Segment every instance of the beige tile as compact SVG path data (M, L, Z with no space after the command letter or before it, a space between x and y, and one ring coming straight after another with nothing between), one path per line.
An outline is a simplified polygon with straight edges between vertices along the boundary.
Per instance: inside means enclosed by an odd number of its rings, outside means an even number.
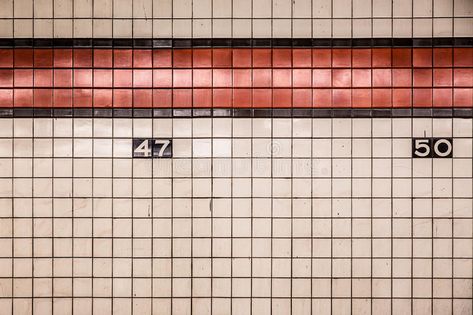
M19 0L14 2L14 17L17 18L32 18L33 16L33 1L31 0Z
M13 37L13 25L14 21L10 19L3 19L1 20L0 21L0 37L3 38L9 38Z
M92 17L92 0L74 0L74 17L78 18L82 18L84 17L88 18Z
M0 3L0 17L3 18L12 18L13 16L13 0L5 0Z
M14 20L13 30L14 34L14 37L29 37L29 38L33 37L33 25L32 20Z
M153 14L152 9L153 5L152 0L134 0L133 3L133 17L136 18L147 18L145 19L151 18Z

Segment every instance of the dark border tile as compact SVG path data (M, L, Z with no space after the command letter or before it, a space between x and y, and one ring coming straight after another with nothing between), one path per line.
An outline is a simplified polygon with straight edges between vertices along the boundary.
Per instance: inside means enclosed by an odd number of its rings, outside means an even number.
M71 108L54 108L53 111L53 116L56 117L72 117L73 115L73 109Z
M193 109L192 112L192 116L195 117L210 117L212 116L212 112L211 109Z
M153 117L172 117L172 109L168 108L164 108L160 109L153 109Z
M352 110L350 109L333 109L332 112L332 117L335 118L351 118L352 116Z
M152 48L153 46L153 41L154 40L150 39L143 38L133 39L133 46L139 48Z
M433 108L432 111L433 117L453 117L453 109L449 108Z
M173 39L172 42L174 48L191 48L192 46L192 39Z
M113 115L114 117L123 118L129 118L133 117L133 110L128 108L116 108L118 109L114 109Z
M113 109L111 108L95 108L93 112L93 116L96 117L101 117L105 118L109 117L113 117Z
M151 118L153 117L153 113L152 109L142 108L134 108L133 111L133 117L140 118Z
M0 111L0 117L4 117L2 118L9 117L13 117L13 109L10 108L6 109L1 108Z
M357 118L368 118L372 117L372 114L371 109L353 109L352 112L352 117Z
M395 117L411 117L412 115L412 110L409 108L393 108L392 111L392 116Z
M34 112L33 108L15 108L14 107L13 112L14 117L30 117L30 118L34 116Z
M415 117L432 117L432 109L430 108L414 108L412 112L412 116Z
M88 118L93 117L93 112L91 108L74 108L73 111L73 117L79 117Z
M73 46L76 47L92 47L92 39L82 39L78 38L80 39L73 39ZM61 46L59 42L58 45L60 45L60 47L66 47L62 45Z
M330 118L333 116L333 112L332 109L321 108L317 108L313 110L313 117L316 118Z
M465 109L453 109L453 117L464 118L473 118L473 109L469 108Z
M282 109L276 108L274 109L273 110L273 114L272 112L273 117L279 118L283 118L292 117L292 110L290 109Z
M413 38L413 46L416 47L431 47L433 43L433 42L432 38Z
M176 117L192 117L192 110L190 109L173 109L173 116Z
M172 40L170 39L154 39L152 44L154 48L171 48L172 46Z
M293 117L297 118L312 117L312 112L314 111L310 108L294 108L292 111Z
M52 117L53 112L52 108L35 108L33 111L34 117L43 117L48 118Z
M271 118L272 116L272 110L270 109L262 109L258 108L253 110L254 111L253 113L255 118L259 117L260 118Z
M232 117L232 110L230 109L213 109L212 115L214 116L212 117Z
M391 109L372 109L371 113L373 118L385 118L392 117L392 113Z
M233 110L233 117L237 117L248 118L253 116L253 110L251 109L244 109L236 108L234 109Z

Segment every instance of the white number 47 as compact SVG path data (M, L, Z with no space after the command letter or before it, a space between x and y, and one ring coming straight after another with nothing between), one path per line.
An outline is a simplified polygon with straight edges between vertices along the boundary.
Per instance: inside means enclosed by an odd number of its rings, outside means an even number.
M155 145L154 144L153 156L158 157L170 157L172 153L171 152L170 150L166 150L167 148L171 149L170 145L171 143L171 141L166 139L156 139L154 143Z

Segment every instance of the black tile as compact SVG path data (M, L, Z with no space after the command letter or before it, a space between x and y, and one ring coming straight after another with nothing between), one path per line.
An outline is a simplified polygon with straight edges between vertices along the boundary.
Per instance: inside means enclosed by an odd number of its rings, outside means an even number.
M93 113L91 108L74 108L73 111L73 115L74 117L78 117L89 118L93 116Z
M372 45L376 47L391 47L393 44L393 42L391 38L373 38L372 41Z
M34 113L33 108L14 108L13 113L14 117L33 117L34 115Z
M350 109L334 109L332 114L334 118L351 118L352 116L352 110Z
M13 117L13 109L9 108L5 109L6 108L2 108L1 110L0 108L0 117Z
M53 39L53 43L54 47L65 47L69 48L73 46L74 46L74 40L71 38L55 38L57 39Z
M297 38L293 39L293 47L312 47L312 39L300 38Z
M232 117L232 110L230 109L213 109L213 116L216 117Z
M257 39L252 39L252 46L257 47L271 47L271 39L267 39L259 38Z
M411 117L412 113L411 109L409 108L393 108L392 111L392 116L395 117Z
M471 109L464 108L466 109L454 109L453 111L453 115L454 117L463 118L473 118L473 109L469 108Z
M335 47L351 47L352 43L352 41L351 39L341 38L335 38L333 39L332 40L332 46Z
M372 117L385 118L391 117L392 115L391 109L372 109Z
M231 39L219 38L215 38L211 40L212 42L212 46L215 47L231 47L232 45Z
M412 38L393 38L392 41L392 45L398 47L411 47L413 42Z
M134 47L139 48L151 48L153 47L153 43L152 39L151 39L137 38L139 39L134 39L133 43Z
M152 118L153 116L153 114L152 109L140 108L134 108L133 111L133 117L146 118Z
M37 117L52 117L52 108L35 108L33 111L34 116Z
M6 38L0 38L0 47L13 47L15 44L14 39Z
M327 39L317 38L312 40L312 43L314 47L330 47L332 46L332 42L331 39Z
M272 40L272 46L275 47L292 47L292 39L286 38L275 38L273 39Z
M192 117L192 110L190 109L173 109L173 116L176 117Z
M26 39L15 39L15 47L32 47L33 45L33 39L29 38L24 38Z
M332 116L332 110L330 109L317 108L313 110L313 117L316 118L331 118Z
M450 108L433 108L432 111L433 117L452 117L453 113L453 110Z
M113 39L113 44L115 47L132 48L133 46L133 39Z
M254 109L254 117L257 118L267 118L272 116L272 112L271 109Z
M210 117L212 116L212 112L211 109L194 109L192 110L193 114L193 117Z
M433 41L433 46L438 47L447 46L452 46L453 44L453 38L434 38Z
M153 40L153 47L156 48L168 48L172 47L172 40L170 39L157 39Z
M93 39L93 43L92 43L94 47L102 47L106 48L114 46L113 45L113 39Z
M212 42L211 39L193 39L192 42L193 47L210 47L212 46Z
M290 109L285 109L275 108L277 109L273 109L273 117L283 118L286 117L292 117L292 110Z
M101 117L105 118L109 117L113 117L113 109L111 108L95 108L93 113L94 117Z
M92 47L92 40L90 39L74 39L73 42L73 46L76 47ZM66 47L62 45L64 43L57 43L59 47Z
M356 38L352 39L352 46L355 47L371 47L372 45L372 39L368 38Z
M299 118L308 117L312 117L312 109L310 108L294 108L292 111L293 118L294 117L301 117Z
M252 109L236 108L237 109L233 109L233 117L243 117L248 118L253 116L253 112Z
M56 117L72 117L73 115L73 109L71 108L55 108L53 111L53 116Z
M473 37L463 37L465 38L458 37L453 39L455 47L456 46L462 46L469 47L473 47Z
M415 117L432 117L432 109L428 108L414 108L412 112L412 116Z
M431 47L433 42L431 38L413 38L413 46L416 47Z
M370 109L359 109L357 108L352 110L352 116L356 118L368 118L372 117L372 114Z
M133 117L133 110L128 108L116 108L118 109L114 109L113 113L114 117L123 118L129 118Z
M232 46L235 47L251 47L251 39L240 38L236 38L232 40Z
M158 109L153 109L153 117L172 117L172 109L166 108L162 108Z
M37 48L46 47L52 47L53 45L53 41L52 39L48 39L40 38L38 39L34 39L33 45L35 46L33 47L39 47Z
M178 48L188 48L192 47L192 40L190 39L173 39L173 47Z

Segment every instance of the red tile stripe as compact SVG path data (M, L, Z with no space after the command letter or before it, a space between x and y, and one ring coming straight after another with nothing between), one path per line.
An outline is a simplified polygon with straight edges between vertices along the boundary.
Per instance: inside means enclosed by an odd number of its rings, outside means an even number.
M154 49L18 49L0 49L0 107L156 107L195 108L216 107L225 108L266 107L366 108L413 107L473 107L473 48L335 48L331 49L275 48Z

